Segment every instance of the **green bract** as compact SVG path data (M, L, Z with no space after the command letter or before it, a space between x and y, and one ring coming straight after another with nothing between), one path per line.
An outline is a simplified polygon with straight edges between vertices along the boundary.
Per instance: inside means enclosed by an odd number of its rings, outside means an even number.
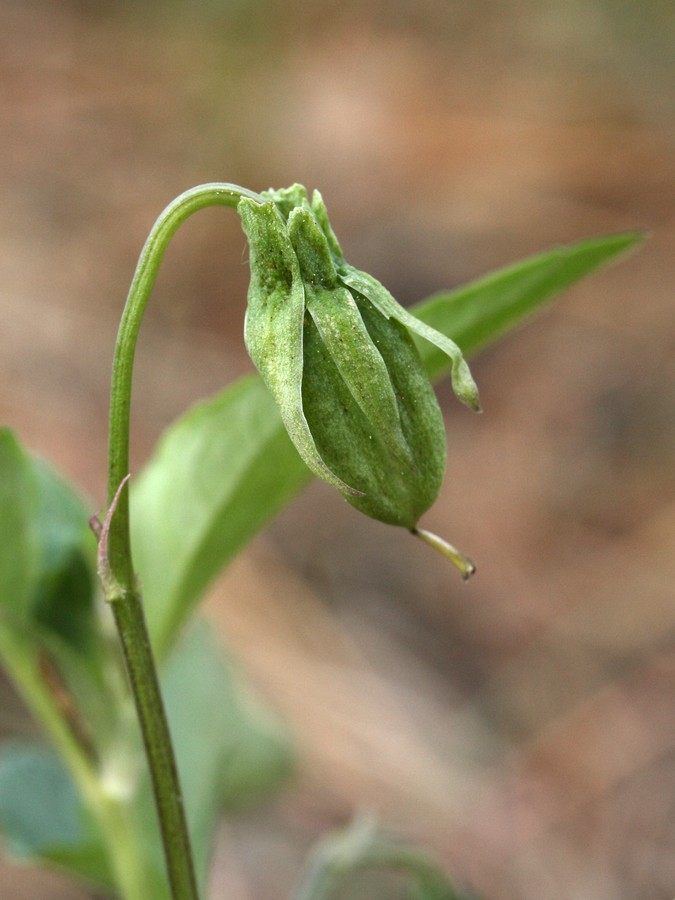
M480 408L476 386L459 348L449 339L420 321L398 304L377 280L347 264L329 223L322 197L315 191L310 205L305 188L297 184L285 190L265 192L263 204L244 197L237 206L249 241L251 277L244 335L248 351L279 407L284 424L299 453L313 473L337 487L350 503L373 518L412 529L439 494L445 466L445 432L441 412L409 332L415 332L443 350L452 360L452 385L458 398L475 410Z

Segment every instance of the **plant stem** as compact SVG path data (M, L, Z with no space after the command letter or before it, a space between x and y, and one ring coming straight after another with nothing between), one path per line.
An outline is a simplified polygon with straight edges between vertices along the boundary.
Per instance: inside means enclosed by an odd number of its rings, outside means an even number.
M3 625L0 629L0 648L3 660L28 707L42 724L57 748L81 794L94 815L107 849L112 870L119 888L126 900L147 900L148 876L138 850L139 837L130 823L124 801L109 794L102 783L96 766L88 756L65 720L52 695L40 676L38 660L33 642L16 628L6 629Z
M176 230L190 215L202 208L217 205L235 207L243 195L259 201L259 195L234 185L213 183L195 187L176 198L160 215L152 229L141 252L119 328L113 363L109 431L108 496L112 512L103 553L106 569L103 588L112 607L140 725L155 798L172 900L199 900L192 853L174 753L137 581L134 573L130 542L128 485L117 491L129 472L129 439L132 378L136 343L143 315L165 251Z
M108 503L112 502L119 486L129 472L129 439L132 378L136 344L144 312L155 282L162 259L171 239L181 224L191 215L201 209L217 205L235 207L243 195L259 201L259 195L234 185L214 183L197 186L183 193L165 208L153 226L142 250L130 288L118 332L113 362L109 430ZM110 569L121 587L129 587L134 582L129 533L128 491L124 490L120 497L110 531L108 551Z
M172 897L176 900L197 900L198 894L191 847L177 768L167 720L139 593L133 590L111 604L123 651L126 667L140 725L150 771Z

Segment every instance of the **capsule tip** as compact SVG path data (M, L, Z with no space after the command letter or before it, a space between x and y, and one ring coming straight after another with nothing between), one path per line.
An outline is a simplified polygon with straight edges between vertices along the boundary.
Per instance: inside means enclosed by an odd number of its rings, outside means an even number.
M466 581L475 573L476 567L472 560L463 554L455 547L437 535L424 529L413 527L410 530L413 535L419 538L439 552L448 559L459 569L462 579Z

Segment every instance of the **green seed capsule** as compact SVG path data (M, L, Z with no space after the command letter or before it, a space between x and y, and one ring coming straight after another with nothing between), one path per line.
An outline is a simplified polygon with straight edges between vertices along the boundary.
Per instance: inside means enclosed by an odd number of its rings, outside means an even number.
M248 351L278 404L285 425L302 458L315 474L336 486L352 505L375 519L409 528L415 533L418 520L438 496L444 472L446 449L443 418L410 333L415 332L436 344L452 358L452 385L459 399L477 410L479 395L462 354L452 341L419 321L398 304L378 281L346 264L319 193L315 193L310 205L305 189L298 185L284 190L266 192L264 204L243 198L238 207L250 247L251 280L245 332Z
M395 431L378 428L357 403L312 318L307 316L304 329L306 376L303 381L303 408L318 450L327 465L342 481L359 489L362 493L356 496L345 493L346 499L360 511L383 522L412 528L437 497L443 478L446 451L444 425L436 398L423 370L418 352L406 330L396 321L384 319L366 300L356 299L356 305L368 334L389 372L386 386L376 382L371 385L373 394L393 393L400 421Z

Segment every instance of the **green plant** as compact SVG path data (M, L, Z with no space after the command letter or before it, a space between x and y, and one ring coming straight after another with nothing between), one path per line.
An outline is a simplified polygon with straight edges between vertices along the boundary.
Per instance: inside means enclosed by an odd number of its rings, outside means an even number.
M9 741L0 747L0 825L8 850L16 856L56 865L130 900L194 900L203 892L214 825L223 807L238 808L274 789L291 769L292 753L286 729L269 711L251 703L251 692L195 610L212 577L316 474L335 486L359 511L405 528L443 551L467 578L474 567L457 549L418 527L418 519L438 496L445 460L445 436L438 406L428 382L450 372L456 395L475 410L479 398L464 357L510 330L556 293L638 244L642 236L632 233L594 239L547 252L454 291L435 295L408 312L374 279L346 264L318 193L310 200L301 186L258 194L231 185L210 183L182 194L160 215L142 251L121 322L113 366L110 420L108 511L92 535L86 503L50 466L32 456L8 429L0 430L0 655L5 668L45 732L46 742ZM175 231L194 212L211 204L237 208L251 247L251 284L245 333L248 349L262 376L248 376L187 412L168 430L144 470L129 482L128 451L133 358L140 324L164 251ZM402 869L416 897L453 899L460 896L437 868L423 856L359 823L319 848L300 890L302 900L331 897L344 876L363 867ZM96 569L106 604L100 603Z

